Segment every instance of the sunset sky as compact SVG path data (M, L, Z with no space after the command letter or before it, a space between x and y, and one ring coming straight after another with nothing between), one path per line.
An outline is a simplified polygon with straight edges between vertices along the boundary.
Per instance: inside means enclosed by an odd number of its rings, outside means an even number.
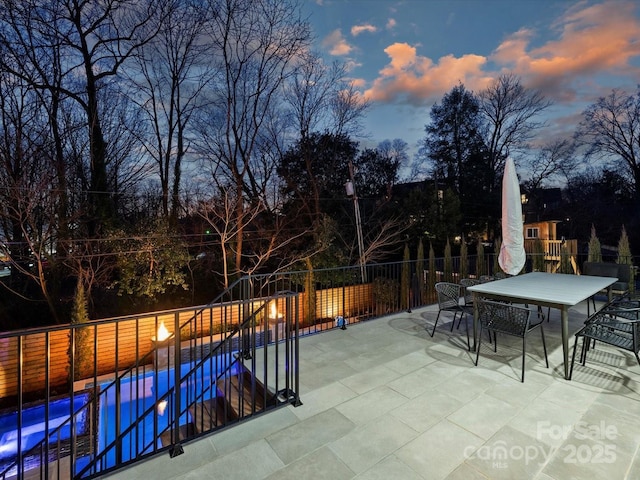
M545 139L572 134L584 108L617 87L633 94L640 81L640 4L637 0L581 1L537 0L306 0L303 7L310 20L317 38L316 49L328 59L340 59L349 63L351 78L372 104L364 125L370 140L360 139L361 146L375 146L380 140L400 138L408 143L413 154L417 142L423 137L431 106L460 81L469 90L478 92L503 71L519 75L525 86L539 89L555 103L548 113L549 128L541 137Z

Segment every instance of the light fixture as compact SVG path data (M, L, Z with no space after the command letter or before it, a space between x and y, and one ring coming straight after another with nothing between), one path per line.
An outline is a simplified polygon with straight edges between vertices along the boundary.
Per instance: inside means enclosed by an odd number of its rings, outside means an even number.
M268 317L270 322L273 323L281 321L283 317L283 314L279 313L277 309L277 304L275 300L270 303L270 304Z
M157 335L152 337L151 339L153 342L157 342L159 343L164 341L168 339L172 335L165 326L164 321L161 321L160 325L158 326Z

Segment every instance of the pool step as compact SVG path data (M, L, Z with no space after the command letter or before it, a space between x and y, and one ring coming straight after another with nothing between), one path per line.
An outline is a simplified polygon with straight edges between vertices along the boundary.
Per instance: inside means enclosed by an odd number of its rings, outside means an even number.
M237 374L219 380L217 383L218 388L222 391L230 407L235 413L237 418L241 418L262 411L267 406L275 404L274 396L271 392L267 392L265 397L265 386L258 380L253 378L252 374L248 371L244 371ZM252 403L252 382L255 381L255 401Z
M196 433L200 433L207 432L213 429L224 425L229 421L237 419L237 413L228 405L226 405L223 397L215 397L192 405L189 409Z
M264 410L268 406L275 405L276 401L275 397L270 391L265 395L265 388L261 382L253 378L249 370L217 380L218 396L194 404L188 408L192 421L192 427L196 434L204 433L223 426L228 423ZM252 384L255 380L255 402L252 402ZM171 439L168 433L169 445Z

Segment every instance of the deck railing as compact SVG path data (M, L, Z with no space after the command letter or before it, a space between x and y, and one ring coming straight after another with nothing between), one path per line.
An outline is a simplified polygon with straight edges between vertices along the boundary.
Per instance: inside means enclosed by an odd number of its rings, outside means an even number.
M463 263L460 258L424 260L421 271L417 261L367 265L364 284L360 266L244 277L209 305L120 318L96 320L84 324L15 331L0 334L0 401L4 411L0 413L0 480L32 478L93 478L161 452L179 455L187 441L231 426L244 419L287 404L299 404L298 373L298 337L344 326L380 316L405 311L434 302L433 283L441 280L459 281L463 269L466 276L493 275L496 263L494 255L488 255L480 262L472 255ZM158 332L164 324L170 335L163 339ZM536 262L528 254L526 272Z
M173 311L174 321L166 326L171 332L167 338L155 337L152 347L148 348L148 329L140 329L140 318L112 319L62 327L13 332L0 336L6 343L15 343L17 394L13 399L15 406L6 410L0 420L0 479L47 478L94 478L167 449L172 456L182 453L182 443L213 431L229 427L245 419L288 404L299 405L298 339L299 333L299 293L276 291L267 297L227 300L194 310L187 321L183 321L184 311ZM64 332L69 336L70 378L75 378L76 366L84 363L82 349L93 353L92 366L83 365L85 377L75 381L64 395L56 394L63 386L52 387L50 354L39 356L40 362L33 358L26 365L24 346L32 336L43 336L44 352L61 347L52 343L52 332ZM24 372L31 369L44 370L43 391L25 391L23 387ZM99 376L97 352L111 353L114 367L110 374ZM121 369L120 343L134 346L137 359L126 368ZM99 332L106 327L115 333L110 340ZM244 295L249 293L248 285L235 285ZM271 304L277 308L274 318L269 317L268 308ZM112 342L107 350L101 350L99 343ZM221 315L212 315L212 308L221 309ZM159 327L158 317L167 317L165 313L155 316L155 324ZM120 331L126 331L128 339L119 336Z

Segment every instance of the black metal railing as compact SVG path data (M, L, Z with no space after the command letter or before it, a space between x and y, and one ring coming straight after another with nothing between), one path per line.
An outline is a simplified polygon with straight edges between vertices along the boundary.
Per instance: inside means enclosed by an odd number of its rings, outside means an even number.
M488 255L480 261L472 255L464 263L460 257L366 265L365 284L359 266L242 277L209 305L110 319L97 320L82 324L22 330L0 334L0 475L0 480L31 478L92 478L166 450L173 456L180 454L185 442L287 404L299 404L298 337L385 315L405 311L434 302L433 281L458 280L463 270L468 277L495 273L495 255ZM157 332L163 324L172 332L162 339ZM535 263L533 256L527 256L527 272Z
M114 332L113 349L116 367L125 343L119 334L125 321L135 323L134 345L136 361L122 372L115 368L111 378L101 378L95 356L92 377L84 380L82 392L78 391L78 381L61 400L63 411L49 411L54 399L51 393L49 355L44 355L45 387L44 401L29 403L24 400L24 371L22 346L27 336L45 334L44 349L49 352L53 345L50 329L14 332L0 339L17 341L17 413L2 420L6 444L14 438L15 454L1 459L0 478L93 478L166 449L174 456L182 452L182 443L217 429L222 429L246 418L289 403L299 404L298 387L298 294L293 292L276 292L270 297L254 300L236 300L198 309L186 322L181 321L182 310L173 312L174 332L169 338L156 342L150 351L141 351L140 318L116 319L94 322L87 326L65 326L70 335L70 374L73 379L74 370L76 329L83 328L91 333L93 351L98 351L98 343L105 340L98 332L108 326ZM207 407L213 405L226 411L225 421L205 424L202 415L197 420L198 405ZM271 302L282 303L284 310L273 325L268 323L267 307ZM215 308L221 314L213 328L204 329L202 323L206 321L213 327L214 313L205 311ZM234 405L243 407L241 411L231 414ZM35 423L42 427L40 432L35 432ZM36 420L24 417L36 414ZM213 418L224 418L214 412ZM153 323L158 326L158 315Z

